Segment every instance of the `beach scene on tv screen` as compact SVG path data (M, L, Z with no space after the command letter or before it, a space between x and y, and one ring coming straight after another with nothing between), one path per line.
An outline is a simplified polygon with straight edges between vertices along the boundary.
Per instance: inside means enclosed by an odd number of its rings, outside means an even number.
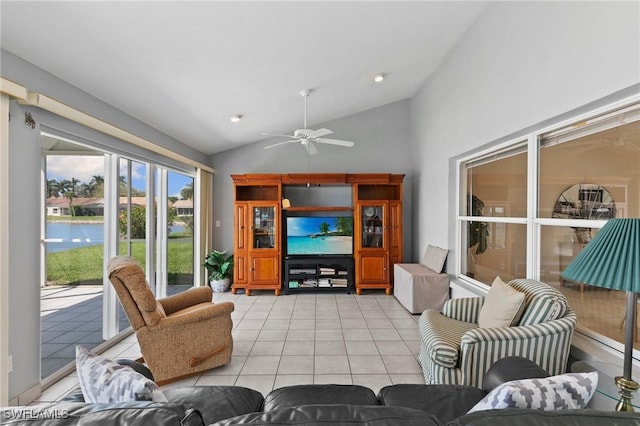
M290 255L352 254L353 238L353 217L289 217L287 220L287 253Z

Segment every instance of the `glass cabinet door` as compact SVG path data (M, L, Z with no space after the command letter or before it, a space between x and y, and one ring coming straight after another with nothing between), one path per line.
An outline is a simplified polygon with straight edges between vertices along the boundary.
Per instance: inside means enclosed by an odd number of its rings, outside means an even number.
M362 248L381 248L385 246L384 237L384 206L380 204L375 205L362 205L361 210L362 236Z
M275 246L276 227L275 218L276 210L275 206L261 207L254 206L252 209L253 215L252 238L254 249L273 249Z

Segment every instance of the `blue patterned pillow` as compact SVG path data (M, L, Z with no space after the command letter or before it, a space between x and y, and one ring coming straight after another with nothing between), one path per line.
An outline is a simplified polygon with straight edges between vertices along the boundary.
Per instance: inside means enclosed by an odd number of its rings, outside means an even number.
M133 368L119 364L106 358L92 353L85 348L78 345L76 349L76 366L79 382L85 401L91 403L108 403L142 401L168 402L162 393L156 383L137 372Z
M544 378L517 380L504 383L495 388L473 407L467 413L485 410L508 408L527 408L547 411L565 409L580 409L585 408L595 392L598 380L598 372L588 373L571 373Z

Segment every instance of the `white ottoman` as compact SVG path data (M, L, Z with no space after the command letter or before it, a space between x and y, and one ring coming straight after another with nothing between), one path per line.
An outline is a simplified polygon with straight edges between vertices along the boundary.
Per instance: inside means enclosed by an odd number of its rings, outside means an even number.
M449 298L449 278L447 274L443 273L437 273L421 264L395 264L394 269L394 296L407 310L413 314L418 314L429 308L441 311L444 304Z

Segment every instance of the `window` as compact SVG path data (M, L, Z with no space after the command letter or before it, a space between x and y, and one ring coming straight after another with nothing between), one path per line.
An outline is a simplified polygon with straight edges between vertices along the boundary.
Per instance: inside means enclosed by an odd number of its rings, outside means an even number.
M553 286L565 294L578 316L578 330L620 350L623 339L622 314L615 316L611 312L624 312L625 295L621 292L602 289L565 281L559 275L610 217L640 217L640 103L636 100L612 106L605 111L581 117L570 123L527 135L527 143L517 140L487 152L460 161L460 209L458 217L459 244L462 249L458 273L459 278L478 285L490 284L497 275L505 280L528 276ZM532 157L538 161L528 161Z
M489 285L498 275L507 280L524 276L526 269L526 248L527 162L526 141L520 141L512 147L464 162L461 168L461 182L464 182L461 194L460 226L462 239L462 274L477 281Z
M168 275L169 295L192 287L194 282L194 233L193 210L194 202L193 198L194 178L185 174L170 170L168 170L168 189L167 198L169 215L167 220L168 234Z
M103 298L104 206L103 202L105 158L103 154L91 148L61 140L44 133L41 138L46 176L46 211L43 244L45 258L41 296L41 378L47 378L74 359L74 344L81 344L91 349L103 343ZM123 321L129 324L124 316Z

